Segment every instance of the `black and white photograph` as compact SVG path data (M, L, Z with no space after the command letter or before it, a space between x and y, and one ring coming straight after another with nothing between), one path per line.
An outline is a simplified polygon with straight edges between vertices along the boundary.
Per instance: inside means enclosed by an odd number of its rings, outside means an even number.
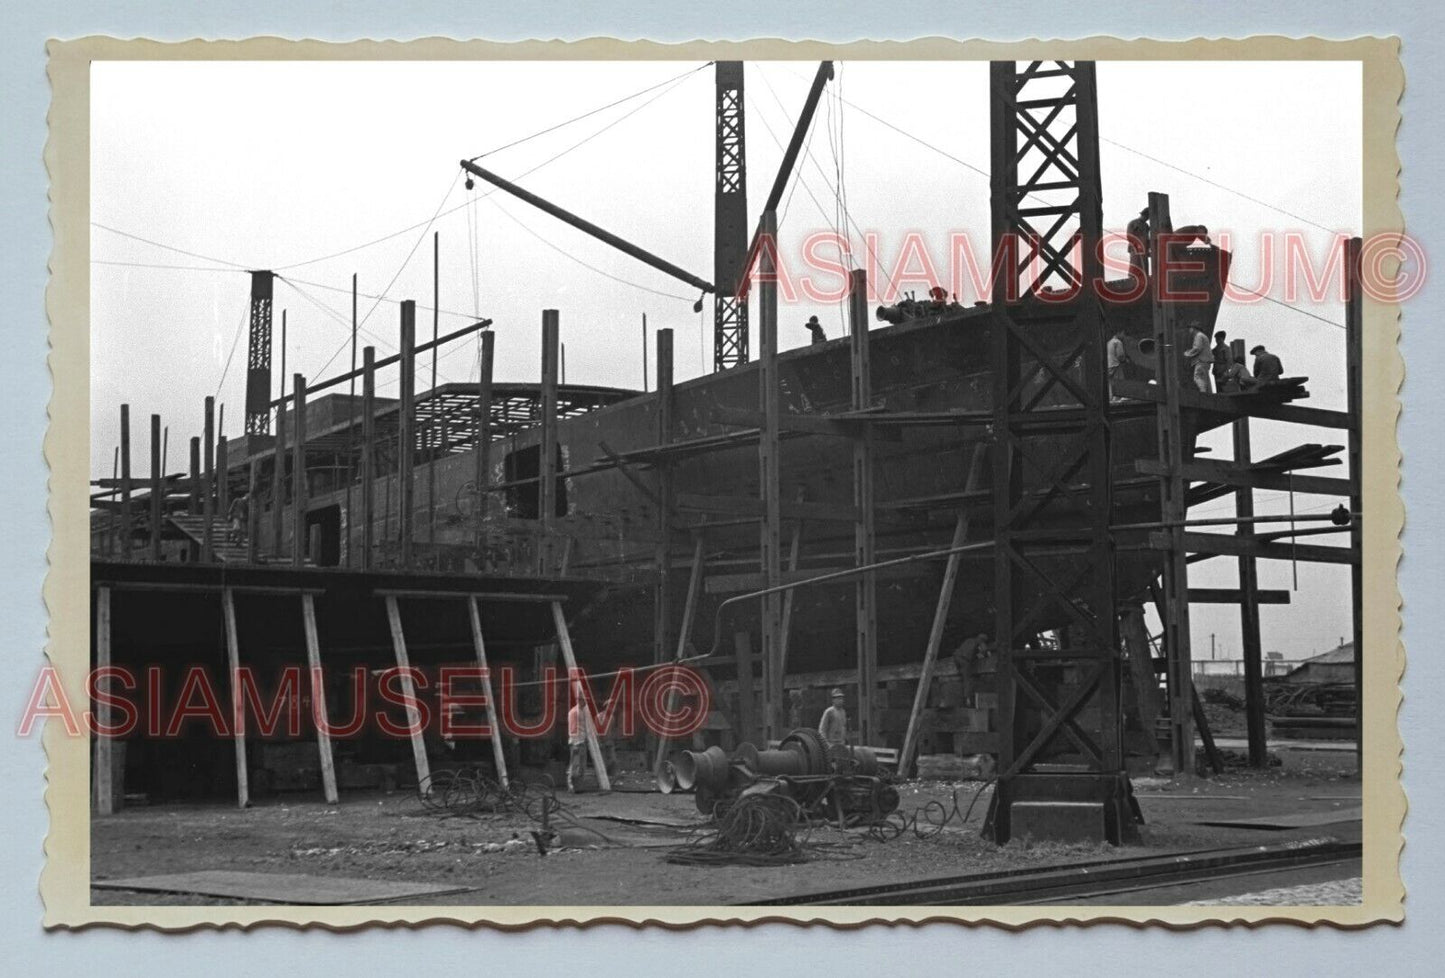
M67 348L84 359L69 511L85 492L88 552L67 557L72 672L40 671L22 717L69 753L70 825L86 836L62 917L172 926L231 921L851 919L1387 920L1400 918L1398 742L1396 312L1422 285L1426 256L1399 224L1393 196L1394 50L1386 41L1286 43L1100 48L1066 45L769 48L735 44L517 52L325 53L325 46L126 57L121 41L86 50L81 255L70 277L89 304Z

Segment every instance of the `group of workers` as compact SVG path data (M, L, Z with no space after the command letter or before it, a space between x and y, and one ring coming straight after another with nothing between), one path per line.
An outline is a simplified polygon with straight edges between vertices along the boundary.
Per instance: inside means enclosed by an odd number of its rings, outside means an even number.
M1195 387L1202 393L1235 393L1269 386L1283 380L1283 367L1280 358L1260 343L1249 351L1254 358L1253 372L1241 361L1237 361L1228 343L1226 331L1215 332L1213 347L1207 333L1196 324L1189 327L1189 347L1183 354ZM1125 400L1115 392L1114 381L1126 378L1126 365L1131 361L1125 341L1125 331L1121 328L1116 330L1107 343L1106 362L1112 403Z

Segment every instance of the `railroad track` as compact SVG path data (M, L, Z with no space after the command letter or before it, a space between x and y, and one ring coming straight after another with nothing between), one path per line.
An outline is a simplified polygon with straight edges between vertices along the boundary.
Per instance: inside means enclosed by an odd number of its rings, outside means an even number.
M808 905L875 906L929 905L944 906L1015 905L1058 902L1067 898L1099 897L1226 878L1293 870L1354 861L1362 856L1362 843L1319 840L1221 849L1212 849L946 877L831 891L752 902L750 906L804 906Z

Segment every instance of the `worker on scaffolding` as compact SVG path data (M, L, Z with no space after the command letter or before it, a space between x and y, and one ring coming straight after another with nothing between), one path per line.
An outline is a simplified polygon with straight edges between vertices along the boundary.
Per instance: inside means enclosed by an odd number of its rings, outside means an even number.
M1260 344L1252 348L1250 354L1255 357L1253 373L1256 383L1262 387L1280 382L1283 376L1282 362L1279 357L1267 351L1264 345Z
M1107 372L1111 403L1119 403L1126 400L1115 392L1115 381L1124 379L1125 375L1124 364L1130 362L1124 338L1125 330L1121 327L1116 329L1108 341L1106 346Z
M1211 393L1210 381L1213 356L1208 334L1196 323L1190 326L1191 336L1191 345L1184 355L1187 360L1192 363L1193 381L1198 390L1203 393Z
M1221 393L1235 393L1247 391L1255 387L1257 382L1243 362L1232 362L1223 377L1218 381L1217 391Z
M1149 210L1146 206L1135 219L1131 220L1127 226L1126 235L1129 256L1131 279L1136 271L1140 278L1147 280L1147 259L1150 233Z
M249 496L244 492L240 492L231 502L228 509L227 517L229 525L228 530L228 540L233 545L239 546L246 543L249 514Z
M810 316L805 326L810 331L811 337L811 344L815 345L825 343L827 339L825 332L819 321L817 315Z
M1213 360L1212 373L1214 381L1214 387L1216 391L1223 390L1222 385L1234 362L1233 354L1228 344L1225 331L1218 331L1214 334L1215 344L1212 350Z

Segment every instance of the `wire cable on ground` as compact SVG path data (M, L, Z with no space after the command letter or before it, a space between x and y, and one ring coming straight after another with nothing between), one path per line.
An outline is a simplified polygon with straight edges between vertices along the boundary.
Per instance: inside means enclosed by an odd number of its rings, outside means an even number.
M782 794L752 794L743 796L715 816L714 824L698 832L684 844L668 851L665 862L679 865L710 866L728 865L765 866L785 865L818 859L842 859L861 858L861 853L847 852L845 844L810 842L811 822L798 802Z

